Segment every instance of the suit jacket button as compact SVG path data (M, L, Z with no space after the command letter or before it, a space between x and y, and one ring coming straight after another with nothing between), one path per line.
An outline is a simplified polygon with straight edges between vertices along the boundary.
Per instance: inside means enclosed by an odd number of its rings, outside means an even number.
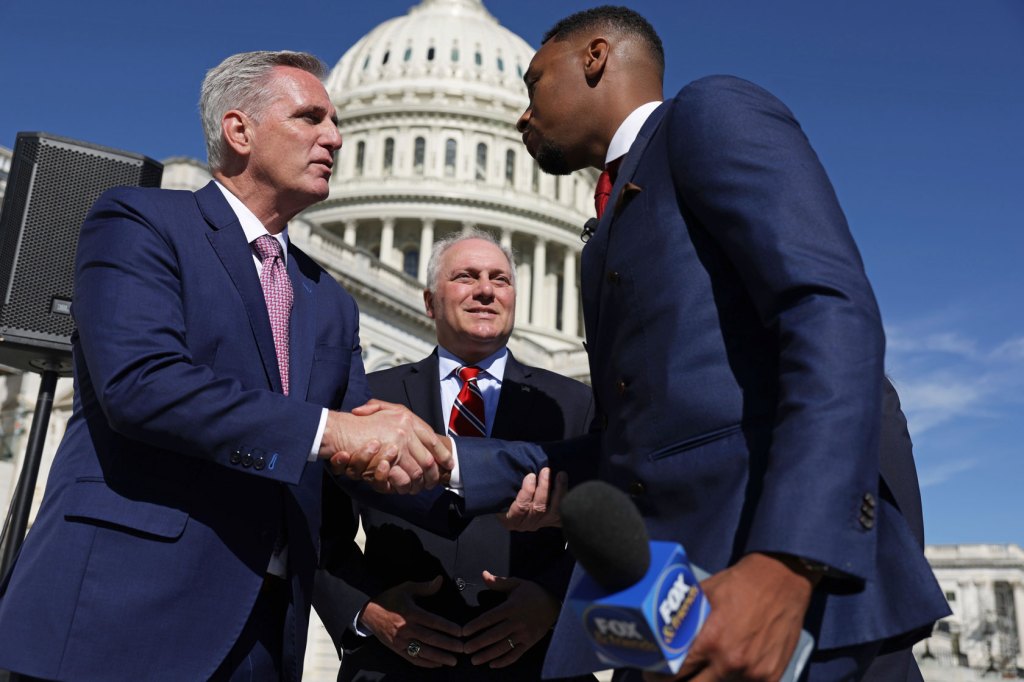
M643 482L639 481L633 481L629 487L629 494L633 497L638 497L643 496L646 492L646 488Z
M870 493L866 493L863 498L863 506L873 509L876 507L876 500L873 494Z
M621 378L620 380L616 382L616 389L620 396L625 395L627 387L627 382Z
M610 271L607 276L608 281L613 284L617 284L620 280L620 274L616 271Z
M254 459L253 464L253 468L256 470L263 470L266 466L267 462L265 456L261 454Z
M231 464L236 464L236 465L240 463L242 459L242 453L240 449L236 449L235 451L231 453L229 460Z
M253 465L253 457L251 453L247 452L242 456L241 463L242 466L247 468Z
M466 581L460 577L455 579L455 584L458 590L463 591L466 586Z
M873 528L874 524L874 518L869 516L865 514L862 514L859 520L862 527L869 530Z

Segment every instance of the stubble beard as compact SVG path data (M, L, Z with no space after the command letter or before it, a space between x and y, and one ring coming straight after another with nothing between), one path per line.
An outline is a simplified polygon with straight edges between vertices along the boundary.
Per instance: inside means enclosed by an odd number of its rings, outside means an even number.
M536 160L541 170L548 174L555 175L568 175L574 170L570 168L564 152L562 148L545 139L542 139L536 153Z

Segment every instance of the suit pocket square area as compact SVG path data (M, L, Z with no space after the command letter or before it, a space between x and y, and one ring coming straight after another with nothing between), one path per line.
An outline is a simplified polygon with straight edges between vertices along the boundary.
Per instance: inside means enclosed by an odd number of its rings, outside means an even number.
M617 214L623 209L636 197L643 191L643 188L632 182L627 182L618 195L616 201L614 208L614 213Z

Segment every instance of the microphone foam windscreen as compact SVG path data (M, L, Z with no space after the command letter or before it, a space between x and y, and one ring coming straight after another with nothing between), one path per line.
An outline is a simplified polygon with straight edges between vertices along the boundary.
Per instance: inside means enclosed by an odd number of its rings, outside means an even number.
M588 481L574 487L562 501L560 511L562 527L569 549L587 574L602 587L611 592L617 592L633 585L644 577L650 565L650 549L645 525L639 511L626 494L613 486L601 481Z

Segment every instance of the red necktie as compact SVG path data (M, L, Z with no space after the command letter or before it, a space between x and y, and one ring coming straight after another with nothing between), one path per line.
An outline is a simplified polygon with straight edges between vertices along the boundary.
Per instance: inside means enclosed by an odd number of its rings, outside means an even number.
M477 384L477 377L480 371L476 366L460 367L457 375L463 383L452 409L448 427L448 435L453 435L467 437L486 437L486 432L483 396Z
M260 278L271 326L278 361L278 365L282 386L282 391L286 396L289 391L289 332L290 314L293 302L293 291L282 256L281 243L274 237L268 234L258 237L253 243L253 247L262 263Z
M620 157L608 163L600 175L595 190L595 206L597 218L601 218L605 210L609 200L612 188L616 178L619 165L623 157Z

